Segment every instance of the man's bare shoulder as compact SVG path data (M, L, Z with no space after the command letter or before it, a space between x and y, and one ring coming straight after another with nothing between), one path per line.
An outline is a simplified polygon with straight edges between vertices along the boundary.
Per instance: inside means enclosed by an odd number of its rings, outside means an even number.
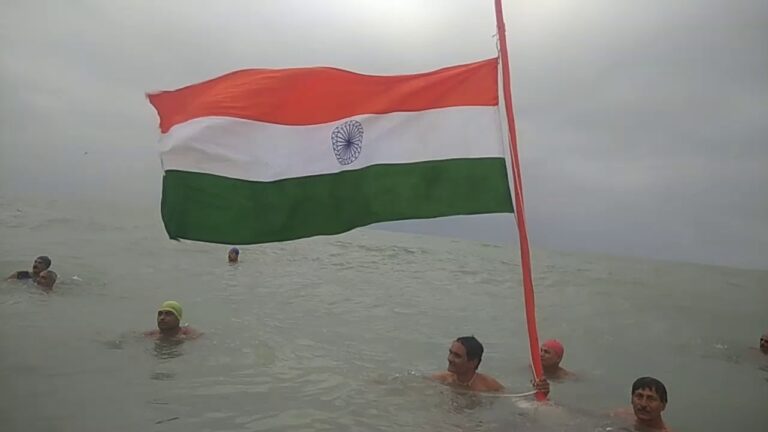
M621 419L619 421L625 422L630 425L634 424L636 418L633 409L630 407L624 407L622 408L615 409L609 412L609 416L614 418ZM673 432L675 431L664 425L663 429L642 429L643 431L654 432Z
M195 329L188 327L183 327L181 331L181 335L183 338L191 340L192 339L196 339L203 335L203 333Z
M453 380L454 376L451 372L443 371L445 372L434 373L436 374L431 375L431 379L445 383L447 382L451 382Z
M476 380L477 388L478 391L482 391L495 392L504 390L504 386L500 382L494 378L486 374L478 373L478 380Z
M554 376L547 376L547 378L552 380L561 382L566 381L579 381L579 376L573 372L563 368L560 368Z

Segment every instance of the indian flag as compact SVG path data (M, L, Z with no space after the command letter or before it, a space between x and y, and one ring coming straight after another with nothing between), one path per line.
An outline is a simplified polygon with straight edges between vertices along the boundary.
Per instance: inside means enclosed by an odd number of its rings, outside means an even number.
M507 174L507 159L499 108L497 58L423 73L393 76L372 76L326 67L242 70L176 90L147 95L159 115L161 159L164 172L161 211L167 233L172 238L231 244L254 244L341 233L362 226L385 221L513 211Z

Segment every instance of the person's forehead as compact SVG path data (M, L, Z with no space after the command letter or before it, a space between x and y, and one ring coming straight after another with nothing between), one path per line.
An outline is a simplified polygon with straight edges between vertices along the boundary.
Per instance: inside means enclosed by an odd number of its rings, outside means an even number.
M456 354L463 355L467 352L465 348L460 342L456 341L454 341L451 346L450 349L451 352L455 352Z
M638 389L633 393L638 394L642 394L658 396L655 390L650 388L641 388L639 389Z

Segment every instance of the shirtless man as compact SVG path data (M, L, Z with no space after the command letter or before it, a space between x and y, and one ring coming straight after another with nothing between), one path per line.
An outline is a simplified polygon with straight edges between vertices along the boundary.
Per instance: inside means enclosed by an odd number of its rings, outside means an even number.
M58 277L57 273L52 270L43 270L35 280L38 287L40 287L43 291L48 292L52 291L53 287L56 282Z
M564 347L560 341L553 339L545 341L541 346L540 351L540 356L543 369L544 375L548 380L560 381L576 377L573 373L560 366L562 360L564 355Z
M228 263L231 264L237 264L239 261L239 257L240 251L237 247L233 247L229 249L228 254Z
M6 279L11 280L26 280L30 279L36 281L42 271L47 270L51 265L51 259L47 256L38 256L34 261L32 267L32 272L24 270L14 272Z
M633 383L631 391L631 411L627 409L622 409L613 414L630 419L633 417L635 430L639 432L671 432L663 420L662 413L665 409L667 404L667 390L663 383L657 379L652 377L640 377Z
M183 310L180 304L174 301L167 301L162 304L157 313L157 329L149 331L144 333L145 336L156 339L195 339L201 335L201 333L187 326L181 326L181 321L183 314Z
M449 350L447 371L435 374L431 377L442 383L454 387L479 392L499 392L505 389L499 381L490 376L477 371L481 362L484 349L483 345L473 336L458 337L452 344ZM549 384L545 379L534 383L534 388L545 393L549 393Z

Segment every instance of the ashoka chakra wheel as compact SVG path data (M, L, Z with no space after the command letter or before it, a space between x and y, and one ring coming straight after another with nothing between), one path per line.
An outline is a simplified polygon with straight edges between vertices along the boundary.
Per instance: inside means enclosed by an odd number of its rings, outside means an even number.
M331 134L331 141L335 156L338 161L341 165L348 165L354 162L361 153L364 130L362 125L359 121L353 120L349 120L336 127Z

